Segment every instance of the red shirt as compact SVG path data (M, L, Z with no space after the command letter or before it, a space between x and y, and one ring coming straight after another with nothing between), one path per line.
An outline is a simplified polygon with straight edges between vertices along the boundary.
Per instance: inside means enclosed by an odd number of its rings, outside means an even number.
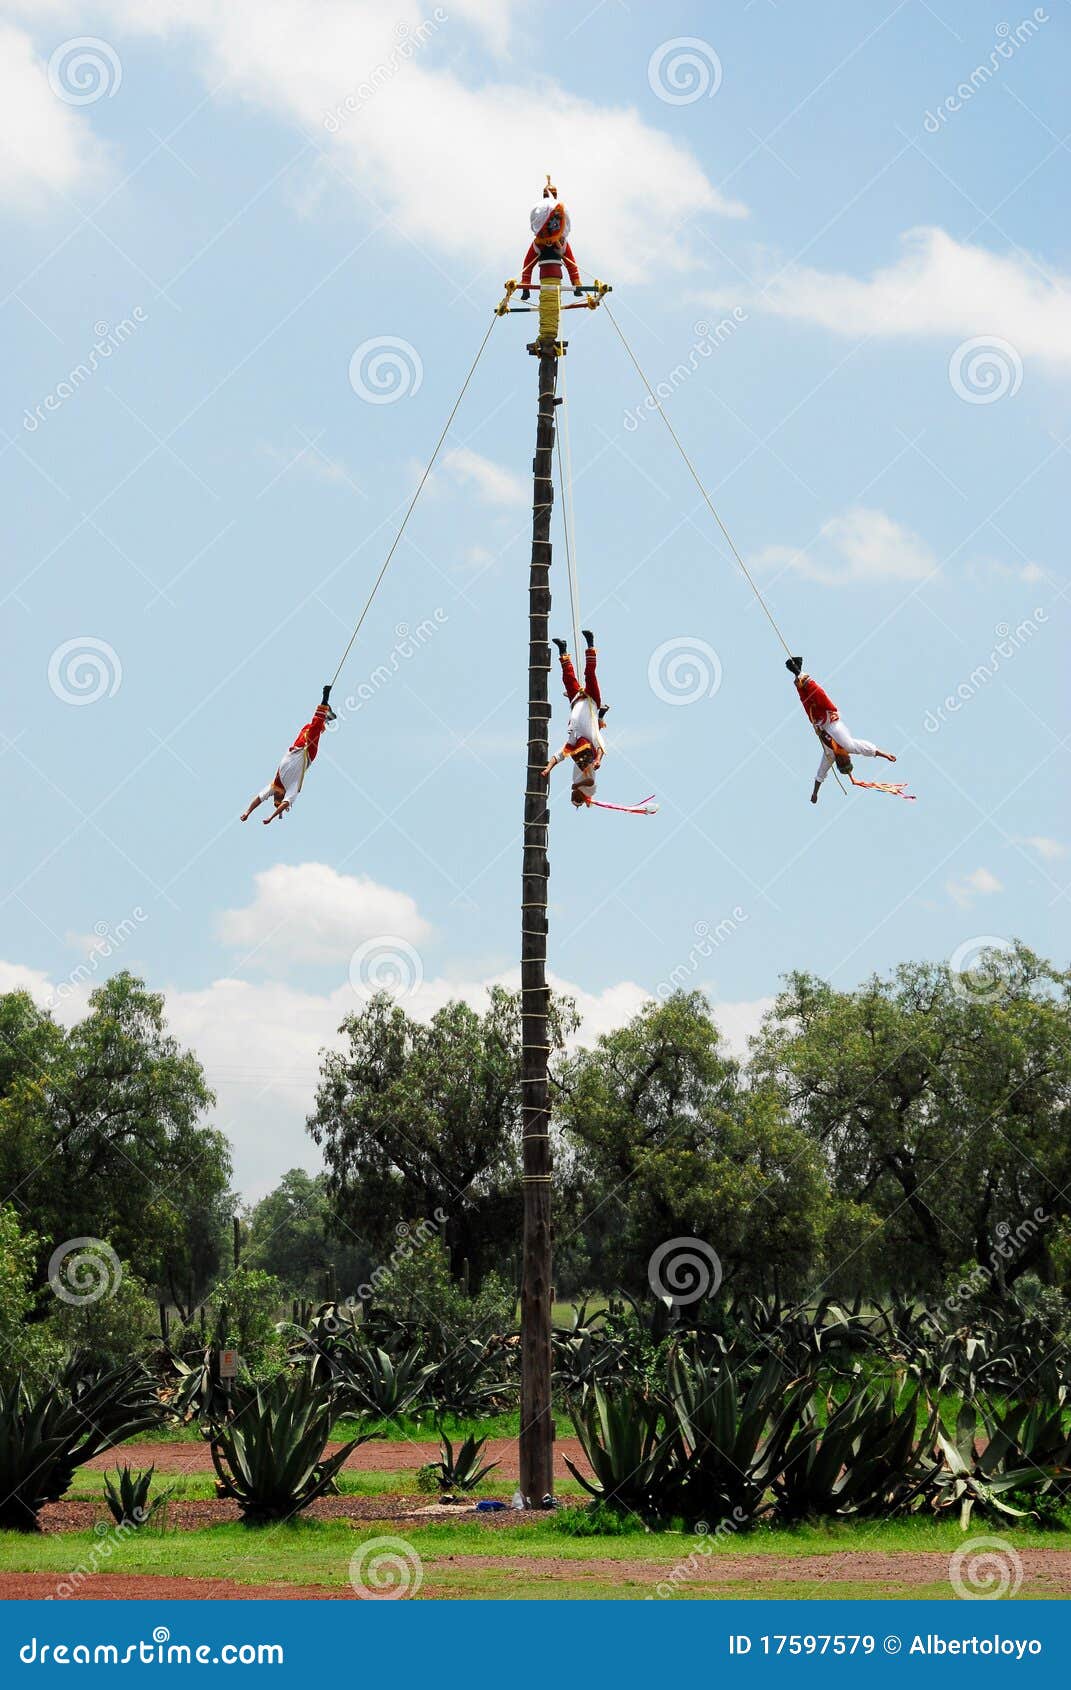
M554 265L557 269L557 276L561 276L561 265L563 261L574 286L580 286L580 272L569 242L560 249L548 246L538 248L534 240L525 256L522 271L522 285L527 286L532 282L533 269L538 261L540 267ZM548 269L548 277L554 279L554 269Z
M326 724L326 714L322 706L318 706L311 721L301 729L291 747L291 751L305 750L310 763L316 758L319 740Z
M803 707L812 723L819 725L827 718L838 719L839 714L835 705L826 692L809 675L805 674L796 679L795 684Z

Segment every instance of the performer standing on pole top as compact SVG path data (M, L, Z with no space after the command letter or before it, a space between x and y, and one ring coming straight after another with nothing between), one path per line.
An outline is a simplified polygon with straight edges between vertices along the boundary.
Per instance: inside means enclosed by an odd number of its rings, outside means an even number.
M324 685L321 703L316 708L310 721L302 727L289 749L282 759L272 781L254 797L240 819L244 822L261 803L274 801L275 807L271 815L264 819L265 826L289 810L301 789L307 768L316 757L320 738L328 721L335 721L336 715L329 705L330 685Z
M529 216L534 238L525 256L522 272L522 299L527 301L535 264L539 264L541 278L560 279L564 262L576 295L580 293L580 273L568 239L571 229L571 220L565 207L557 198L557 192L548 175L542 203L534 208Z
M595 774L602 762L605 749L601 731L609 707L602 704L597 671L597 655L592 630L583 631L586 643L584 685L580 686L566 641L556 638L553 643L558 647L565 690L571 709L565 744L541 772L546 780L556 765L568 758L573 761L571 802L580 809L593 803L595 791Z
M814 679L804 672L802 657L790 657L785 665L792 674L800 701L822 744L823 749L810 800L813 805L817 803L821 787L834 764L842 775L852 778L852 755L878 758L895 762L895 755L877 747L871 742L855 738L841 720L837 708L828 695Z

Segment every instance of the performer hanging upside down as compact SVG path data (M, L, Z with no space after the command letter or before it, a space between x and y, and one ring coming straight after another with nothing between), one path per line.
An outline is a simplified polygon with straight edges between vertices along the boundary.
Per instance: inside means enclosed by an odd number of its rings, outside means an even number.
M801 703L821 742L823 749L810 800L813 805L817 803L821 787L831 767L835 765L840 773L852 778L851 755L874 757L896 762L896 755L880 749L871 742L855 738L841 720L835 704L813 678L803 672L802 657L790 657L785 664L792 674Z
M580 273L568 239L571 228L571 220L565 207L557 198L557 192L548 175L542 203L534 208L529 216L534 238L525 256L522 272L522 298L527 301L534 268L538 262L541 278L560 279L564 262L576 295L580 293Z
M597 672L597 655L592 630L583 631L586 643L584 685L580 686L566 640L554 639L559 652L566 695L571 707L565 744L542 771L543 778L548 779L553 768L566 759L573 760L571 801L578 809L590 805L595 795L595 774L602 762L605 749L601 730L609 707L602 704Z
M265 826L290 809L302 786L306 770L317 755L320 737L328 721L336 720L336 716L329 704L331 687L325 684L321 703L316 708L310 721L302 728L280 763L273 780L253 798L240 820L244 823L261 803L273 801L275 806L273 813L264 819Z

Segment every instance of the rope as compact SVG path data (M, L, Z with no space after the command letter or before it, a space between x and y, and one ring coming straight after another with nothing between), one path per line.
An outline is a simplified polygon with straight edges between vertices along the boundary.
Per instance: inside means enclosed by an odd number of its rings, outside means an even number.
M419 497L427 481L487 344L497 319L494 314L479 348L407 509L382 566L374 582L332 679L331 686L336 683L385 575Z
M762 594L715 507L691 460L685 450L665 412L608 305L604 303L604 307L612 324L653 403L657 409L731 552L743 573L777 637L789 657L793 654L785 639Z
M762 593L743 559L669 419L609 306L604 299L603 306L611 323L669 433L717 525L777 638L788 656L792 656L792 652ZM840 789L846 796L846 791L834 767L833 773Z
M580 646L580 617L578 581L575 549L576 533L572 494L571 455L568 430L568 407L564 360L559 364L562 392L561 419L556 435L559 481L562 498L562 519L564 531L574 652L579 658Z

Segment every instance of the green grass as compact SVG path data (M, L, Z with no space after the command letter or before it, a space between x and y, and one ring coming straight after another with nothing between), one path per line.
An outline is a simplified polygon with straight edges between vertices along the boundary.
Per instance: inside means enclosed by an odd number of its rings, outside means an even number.
M415 1465L412 1469L387 1472L357 1472L347 1469L338 1477L341 1494L367 1497L380 1495L409 1496L417 1494ZM159 1467L154 1476L150 1499L163 1490L170 1490L175 1500L202 1500L216 1496L214 1472L170 1473ZM64 1500L101 1501L103 1496L103 1472L83 1468L77 1471ZM495 1472L476 1486L475 1496L504 1496L515 1489L516 1480L502 1478ZM586 1495L577 1481L568 1478L556 1482L556 1490L562 1497L579 1497ZM137 1471L137 1461L130 1461L129 1465ZM432 1492L426 1500L435 1500Z
M79 1567L108 1575L124 1573L228 1579L254 1586L284 1582L346 1589L351 1557L362 1544L386 1535L404 1538L421 1558L428 1589L447 1596L504 1598L605 1599L654 1595L656 1582L695 1553L696 1536L683 1531L646 1532L639 1526L627 1536L578 1539L567 1536L553 1515L497 1530L470 1519L422 1524L297 1520L282 1526L252 1531L237 1523L185 1532L151 1530L119 1540L89 1532L35 1536L0 1533L0 1571L40 1571L65 1582ZM966 1540L954 1524L914 1519L874 1524L843 1523L759 1530L720 1540L709 1538L697 1571L673 1587L675 1599L873 1597L876 1587L860 1577L860 1563L843 1565L843 1576L815 1587L776 1576L767 1582L748 1575L711 1586L704 1577L706 1567L730 1567L739 1555L778 1558L932 1550L948 1556ZM999 1533L1019 1548L1071 1549L1071 1534L1009 1528ZM909 1586L895 1578L879 1588L882 1595L951 1599L947 1578ZM486 1563L504 1556L514 1564L503 1567ZM1037 1595L1028 1580L1020 1594Z

